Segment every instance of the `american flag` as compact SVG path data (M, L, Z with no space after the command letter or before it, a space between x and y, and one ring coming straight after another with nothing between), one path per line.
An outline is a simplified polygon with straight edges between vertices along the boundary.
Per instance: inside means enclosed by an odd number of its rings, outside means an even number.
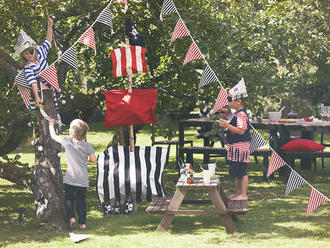
M319 206L327 201L329 201L329 199L319 192L313 188L311 188L308 202L305 216L307 217L311 212Z
M21 95L24 102L24 103L28 109L30 108L31 94L31 90L29 88L18 85L17 86L19 91Z
M55 64L53 64L49 66L43 71L39 74L37 75L42 78L50 84L56 91L60 92L61 90L58 83L57 73L56 71Z
M209 65L207 65L202 74L199 85L199 89L204 86L211 82L219 82L219 81L216 75L212 69Z
M167 15L168 14L176 12L176 8L174 2L171 0L164 0L161 11L160 16L160 20L163 21L163 16Z
M69 64L71 66L77 70L79 70L78 66L78 62L76 52L75 47L71 47L61 55L60 59L65 62Z
M78 40L78 42L80 42L92 48L93 49L94 49L96 55L96 49L95 42L94 31L92 27L90 27L90 28L86 30Z
M132 68L132 73L135 74L145 72L147 72L147 67L145 58L145 54L146 48L145 48L138 46L131 46L127 47L122 47L117 49L111 50L111 54L113 65L113 77L126 76L127 74L127 70L128 68Z
M286 188L285 195L289 195L292 191L301 186L307 183L306 182L299 174L298 174L293 170L292 169L286 186Z
M175 27L174 31L172 35L171 41L173 42L174 41L178 38L179 38L183 37L188 36L190 35L189 31L184 23L181 18L180 18L177 23Z
M104 24L110 26L111 30L113 30L112 17L112 16L109 6L107 6L101 13L96 20L96 21Z
M273 152L272 152L269 163L268 171L267 173L267 177L268 177L275 171L279 168L287 164L285 162L277 153Z
M266 142L260 134L255 130L254 131L251 138L250 149L250 153L252 153L259 148L267 144Z
M184 65L191 61L198 59L203 59L203 57L196 43L193 41L190 46L188 50L184 61L183 64Z
M227 99L228 94L224 88L222 86L221 89L219 93L215 104L212 110L212 113L216 112L216 111L224 106L229 104L229 103Z
M113 0L113 2L124 4L128 4L127 0Z

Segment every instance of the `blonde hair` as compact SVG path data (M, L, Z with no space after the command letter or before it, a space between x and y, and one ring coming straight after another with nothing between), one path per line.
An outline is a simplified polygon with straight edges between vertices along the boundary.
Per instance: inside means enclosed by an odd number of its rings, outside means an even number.
M71 137L76 139L80 141L85 141L86 139L86 135L89 128L88 124L84 121L79 119L74 119L70 124L70 131L69 129L70 135Z

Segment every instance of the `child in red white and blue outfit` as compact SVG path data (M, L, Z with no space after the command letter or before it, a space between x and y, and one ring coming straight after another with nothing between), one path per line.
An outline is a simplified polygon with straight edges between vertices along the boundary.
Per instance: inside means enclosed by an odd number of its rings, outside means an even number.
M230 122L221 119L219 125L227 129L226 133L227 149L227 159L230 165L229 175L236 178L236 193L232 194L228 198L232 200L247 200L248 179L247 170L247 166L250 161L250 142L251 138L250 133L250 129L248 116L245 109L245 103L243 98L247 97L244 81L241 80L239 84L229 91L229 94L227 98L229 103L229 107L235 110L235 112Z

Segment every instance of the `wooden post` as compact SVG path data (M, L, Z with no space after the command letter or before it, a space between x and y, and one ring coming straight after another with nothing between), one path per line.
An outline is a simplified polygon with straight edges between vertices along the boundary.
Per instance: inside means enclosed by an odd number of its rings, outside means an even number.
M130 147L130 151L134 151L134 132L133 125L130 125L129 128L129 137ZM132 67L128 67L127 69L128 79L128 93L132 93ZM127 38L125 39L126 43L126 49L129 49L130 47L129 43L129 39Z

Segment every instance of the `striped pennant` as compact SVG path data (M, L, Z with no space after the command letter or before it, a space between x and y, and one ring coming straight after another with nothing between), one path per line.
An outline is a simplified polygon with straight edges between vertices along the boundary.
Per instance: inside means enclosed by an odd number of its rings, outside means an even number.
M163 21L163 16L167 15L168 14L176 12L176 8L174 2L171 0L164 0L161 11L160 16L160 20Z
M211 82L219 82L218 78L217 77L212 68L208 65L207 65L202 74L199 85L199 89L204 86Z
M329 200L329 199L319 192L313 188L311 188L311 189L308 202L306 211L305 216L307 217L312 211L325 202Z
M274 152L272 152L270 159L268 168L267 177L268 177L275 171L281 167L285 165L286 165L285 161L277 154Z
M224 88L222 87L219 93L215 104L212 110L212 114L218 110L219 109L226 105L230 104L229 103L227 99L228 94Z
M191 61L198 59L203 59L203 57L196 43L193 41L190 46L188 50L184 61L183 64L184 65Z
M76 51L75 47L71 47L61 55L60 59L68 64L74 68L74 69L79 70L78 66L78 62L77 58Z
M252 153L259 148L266 145L267 144L263 137L255 130L254 131L251 138L250 149L250 153Z
M26 76L24 70L21 70L17 75L15 78L14 85L15 87L15 85L19 85L25 87L31 88L26 78Z
M175 27L174 31L172 35L171 41L173 42L174 41L178 38L185 37L185 36L189 36L190 34L190 33L186 26L182 20L181 18L180 18L177 23Z
M96 49L95 42L94 31L92 27L90 27L90 28L86 30L84 34L79 38L78 42L80 42L92 48L93 49L94 49L96 55Z
M286 188L285 195L289 195L292 191L301 186L307 183L306 182L299 174L298 174L293 170L292 169L286 186Z
M113 30L112 16L109 6L107 6L101 13L96 20L96 21L104 24L110 26L111 30Z
M17 84L18 89L21 95L25 105L28 109L30 108L31 92L31 90L29 88L21 86Z
M123 203L128 196L130 196L138 202L140 202L145 199L150 201L153 194L161 197L165 195L162 186L162 174L168 159L169 151L169 147L143 147L135 146L134 151L130 153L129 146L112 146L98 156L97 169L97 188L99 200L101 204L110 201L117 200Z
M43 71L39 74L37 75L42 78L50 84L56 91L60 92L61 90L58 83L57 73L56 71L55 64L53 64L49 66Z
M127 0L113 0L113 2L124 4L128 4Z

